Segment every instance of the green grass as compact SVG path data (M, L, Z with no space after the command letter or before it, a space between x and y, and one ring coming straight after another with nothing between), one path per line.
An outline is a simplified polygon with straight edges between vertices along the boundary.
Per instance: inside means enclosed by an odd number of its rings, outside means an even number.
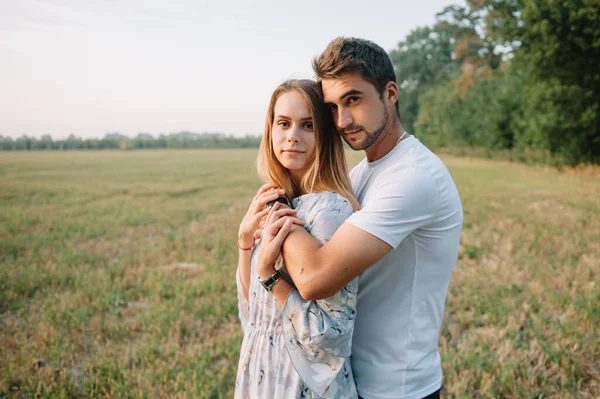
M0 397L82 398L87 397L136 397L231 398L242 334L238 325L234 274L237 262L236 231L249 201L260 184L254 168L254 150L180 151L8 153L0 155ZM600 396L600 197L599 176L578 176L546 168L495 161L444 157L459 189L465 211L465 224L459 259L449 291L440 341L444 371L444 395L448 398L544 398L565 397L594 398ZM352 152L349 162L356 163L362 155Z

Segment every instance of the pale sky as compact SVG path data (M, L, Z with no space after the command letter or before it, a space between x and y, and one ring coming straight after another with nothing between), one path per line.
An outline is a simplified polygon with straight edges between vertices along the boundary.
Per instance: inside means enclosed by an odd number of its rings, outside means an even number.
M186 130L199 133L218 132L237 135L262 134L267 105L273 89L286 78L314 78L310 60L322 51L330 40L338 36L355 36L372 40L389 51L413 29L434 23L435 14L453 1L449 0L410 1L406 0L316 1L257 0L253 1L157 0L0 0L0 135L11 136L51 134L55 138L63 138L72 133L80 137L101 137L108 132L118 132L131 136L143 131L155 135Z

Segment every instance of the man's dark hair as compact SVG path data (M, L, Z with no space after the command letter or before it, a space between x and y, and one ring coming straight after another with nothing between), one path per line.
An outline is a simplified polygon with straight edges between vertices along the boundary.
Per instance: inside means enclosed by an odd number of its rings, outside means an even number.
M388 82L392 81L396 84L396 78L394 68L390 58L385 50L375 43L365 39L355 38L338 37L330 42L325 50L317 57L313 59L312 64L318 83L325 79L336 79L342 74L348 72L360 72L364 78L374 86L382 98L384 89ZM399 116L398 100L395 105L397 115Z

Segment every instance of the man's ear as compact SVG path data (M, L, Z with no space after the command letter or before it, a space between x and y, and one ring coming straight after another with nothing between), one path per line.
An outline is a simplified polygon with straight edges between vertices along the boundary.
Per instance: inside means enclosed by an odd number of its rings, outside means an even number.
M391 81L386 84L386 85L384 89L384 98L389 105L394 106L398 99L399 91L399 89L396 83L392 81Z

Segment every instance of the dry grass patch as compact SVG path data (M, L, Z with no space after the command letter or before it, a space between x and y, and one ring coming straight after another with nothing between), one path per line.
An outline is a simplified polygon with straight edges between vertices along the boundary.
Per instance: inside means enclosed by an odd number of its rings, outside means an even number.
M213 398L232 397L241 337L237 314L234 274L237 258L235 243L238 224L260 183L254 174L254 150L227 151L163 151L6 154L0 161L4 176L1 189L0 232L0 397L81 398L93 397L173 398ZM459 258L449 290L440 340L446 398L592 398L600 396L600 309L600 196L600 183L595 173L524 166L503 162L444 157L459 189L466 214ZM363 157L358 153L348 153L352 165Z

